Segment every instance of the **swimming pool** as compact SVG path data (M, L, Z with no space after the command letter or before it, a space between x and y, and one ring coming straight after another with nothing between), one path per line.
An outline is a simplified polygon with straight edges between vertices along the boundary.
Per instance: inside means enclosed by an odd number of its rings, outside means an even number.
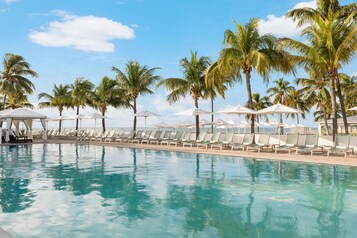
M0 174L0 226L15 237L265 237L356 237L357 211L357 169L352 167L326 166L280 162L262 161L239 158L138 149L131 149L90 145L58 144L38 144L8 147L1 147Z

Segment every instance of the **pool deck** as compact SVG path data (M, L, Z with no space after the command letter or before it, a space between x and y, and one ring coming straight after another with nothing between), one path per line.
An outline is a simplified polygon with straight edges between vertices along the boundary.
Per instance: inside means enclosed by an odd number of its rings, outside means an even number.
M277 161L282 161L308 163L317 164L340 165L357 167L357 155L348 154L346 159L343 154L339 155L332 155L329 157L327 157L326 152L323 154L317 152L312 156L309 154L300 154L296 155L294 150L290 155L286 152L278 152L276 155L274 152L266 151L259 153L255 151L247 151L249 152L238 150L240 151L235 150L233 151L225 149L223 150L198 148L194 147L190 148L190 147L159 145L155 145L124 143L120 143L112 142L108 143L100 142L82 142L81 144L88 144L110 146L126 148L148 149L157 150L192 153L214 155L218 155L231 156L255 159L259 159ZM50 140L45 143L49 144L56 143L68 143L72 144L77 142L69 140ZM40 141L36 141L33 143L44 143Z

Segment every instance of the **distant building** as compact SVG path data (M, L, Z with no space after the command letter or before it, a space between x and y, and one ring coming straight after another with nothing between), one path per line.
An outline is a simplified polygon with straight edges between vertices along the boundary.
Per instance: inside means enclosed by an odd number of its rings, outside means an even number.
M348 127L349 127L348 129L352 136L353 135L357 135L357 115L355 115L347 117ZM327 135L327 132L324 120L320 120L322 121L318 121L318 129L319 135ZM337 131L339 132L337 133L344 133L345 131L342 118L338 118L337 121L338 127ZM332 130L332 119L326 120L331 132Z

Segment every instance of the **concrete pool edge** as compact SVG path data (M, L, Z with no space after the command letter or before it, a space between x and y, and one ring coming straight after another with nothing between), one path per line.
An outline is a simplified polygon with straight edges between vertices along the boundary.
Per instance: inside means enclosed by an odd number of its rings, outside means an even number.
M146 149L153 150L179 152L199 154L216 155L228 156L245 158L250 159L259 159L269 161L280 161L313 164L336 165L346 166L357 167L357 157L354 155L349 155L345 158L344 156L333 156L327 157L326 154L322 155L315 155L311 156L306 154L301 154L295 155L295 153L290 154L286 153L280 153L264 152L258 153L255 151L244 152L235 150L236 151L226 150L216 150L206 149L200 148L180 147L161 145L133 144L112 143L96 142L90 142L82 143L76 142L69 140L50 140L46 142L40 141L36 141L31 144L87 144L105 146L125 148ZM20 145L18 144L8 144L2 146L13 145Z

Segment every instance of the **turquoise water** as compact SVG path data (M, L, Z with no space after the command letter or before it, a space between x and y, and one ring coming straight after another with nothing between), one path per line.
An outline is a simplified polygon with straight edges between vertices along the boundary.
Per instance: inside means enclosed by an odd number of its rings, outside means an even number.
M64 145L51 144L26 146L1 147L0 174L0 226L16 237L261 237L266 238L289 237L356 237L357 211L357 169L349 167L312 165L292 163L278 163L248 159L146 150L137 150L87 145Z

